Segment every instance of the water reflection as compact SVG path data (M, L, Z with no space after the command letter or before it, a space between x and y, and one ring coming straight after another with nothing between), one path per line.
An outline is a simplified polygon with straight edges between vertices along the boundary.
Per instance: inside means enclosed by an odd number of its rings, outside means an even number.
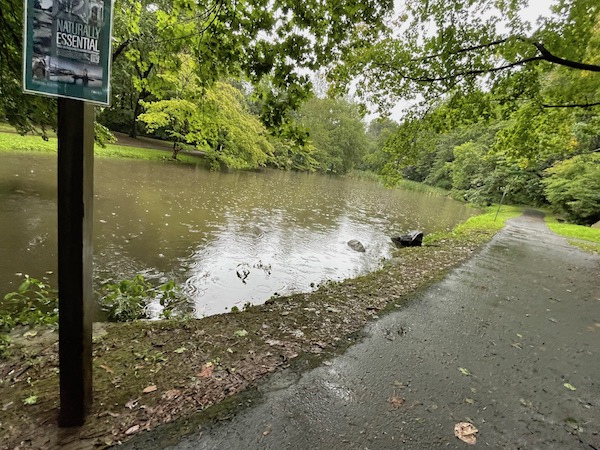
M246 302L261 303L274 294L308 290L324 280L339 280L375 269L391 250L390 235L416 228L429 232L447 229L468 217L473 211L448 199L411 192L385 190L375 183L324 176L273 171L225 174L167 164L134 161L97 159L95 174L95 281L128 277L141 273L150 278L177 280L194 300L199 316L223 312L234 306L242 307ZM0 286L3 292L14 290L20 279L15 273L27 273L36 278L56 269L56 208L55 156L33 155L4 155L0 173L0 247L4 256L0 262ZM349 239L359 239L366 248L366 253L357 253L346 246Z

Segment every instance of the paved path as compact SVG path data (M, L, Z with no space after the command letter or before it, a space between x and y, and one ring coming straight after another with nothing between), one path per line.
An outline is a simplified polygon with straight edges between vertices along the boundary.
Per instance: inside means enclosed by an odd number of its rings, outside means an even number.
M385 317L370 326L365 339L325 365L304 374L284 372L262 386L262 400L229 420L189 436L172 449L328 449L457 449L472 448L454 437L454 423L469 420L479 429L477 447L496 449L600 449L600 258L580 252L549 231L540 217L528 215L514 220L484 248L479 255L418 296L410 306ZM576 391L564 387L568 382Z

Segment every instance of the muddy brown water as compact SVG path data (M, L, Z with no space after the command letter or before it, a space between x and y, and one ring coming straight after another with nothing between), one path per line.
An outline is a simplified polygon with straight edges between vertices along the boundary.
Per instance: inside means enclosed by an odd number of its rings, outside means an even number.
M477 212L449 199L426 194L399 190L387 190L374 182L319 175L266 170L259 173L217 173L198 168L146 161L97 159L95 170L94 259L96 287L104 280L117 280L140 273L153 280L176 280L194 301L198 317L228 311L232 306L242 307L246 302L261 303L273 295L307 291L326 280L340 280L376 269L393 248L389 236L418 228L428 233L449 229ZM0 174L0 294L17 289L24 273L39 278L46 277L56 286L56 156L41 154L3 154ZM355 253L346 243L355 238L366 246L366 253Z

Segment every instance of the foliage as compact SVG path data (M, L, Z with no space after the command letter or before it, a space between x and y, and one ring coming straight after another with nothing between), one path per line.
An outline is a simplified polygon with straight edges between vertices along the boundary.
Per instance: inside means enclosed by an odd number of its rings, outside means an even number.
M102 286L99 304L107 314L110 321L125 322L149 318L148 305L157 298L162 308L160 314L161 318L169 319L188 312L189 304L173 280L155 287L143 276L139 274L130 279L125 279L115 283L106 283Z
M219 164L238 169L253 169L265 165L273 148L267 137L267 131L260 121L247 110L242 93L230 84L219 82L205 91L200 104L184 99L173 99L144 103L146 110L139 118L151 132L162 127L177 142L184 142L195 145L206 153L207 157L213 160L217 169Z
M432 102L453 91L474 92L483 86L487 89L502 88L505 100L533 98L540 94L538 79L540 75L553 70L577 72L582 76L598 80L600 69L598 58L598 24L600 7L596 0L555 0L551 6L551 13L539 21L536 28L524 18L523 10L528 4L527 0L481 2L474 0L408 0L403 3L387 34L374 45L370 42L345 57L346 64L337 66L330 74L331 79L338 82L338 89L358 79L357 90L362 97L385 110L399 100L418 100L425 110ZM545 95L545 104L555 100L560 104L596 104L600 102L597 91L576 89L580 81L570 78L571 89L554 92L559 96Z
M398 130L399 124L388 118L377 118L368 124L367 135L370 144L366 154L363 157L362 163L360 164L363 169L372 171L377 173L381 171L385 165L387 161L386 155L384 151L387 142Z
M56 101L46 97L23 94L21 83L22 58L23 2L14 0L0 0L0 59L0 119L6 120L22 134L29 133L39 134L46 139L48 130L55 127L56 113Z
M11 354L10 347L12 344L12 340L8 335L0 333L0 360L7 358Z
M0 331L7 332L11 330L16 326L24 326L47 325L55 327L58 323L58 292L43 281L25 275L24 279L17 291L6 294L0 310Z
M368 146L362 115L357 105L345 99L322 99L314 97L305 103L298 111L296 121L308 131L310 140L315 147L315 151L312 155L319 165L321 171L333 173L344 174L360 163L367 150Z
M105 149L107 144L112 144L116 142L116 138L110 131L108 128L96 121L94 124L95 139L95 143L101 147Z
M546 196L551 204L557 211L566 215L568 219L580 224L592 224L600 220L600 153L595 153L576 156L560 162L546 170L547 178L543 180Z
M180 54L188 53L197 64L195 72L203 88L208 88L221 79L246 77L256 84L265 76L270 76L275 89L264 92L261 114L263 122L270 127L278 127L284 124L290 111L295 110L310 92L310 79L304 73L336 61L359 40L364 41L374 38L382 28L383 20L392 8L394 2L348 0L305 3L287 0L270 3L265 0L236 1L214 0L208 2L129 0L118 0L115 5L114 44L113 56L115 85L114 96L114 108L126 108L132 112L133 126L141 110L141 101L158 101L180 96L176 89L178 72L182 69ZM132 127L132 136L137 131Z
M126 279L116 283L107 283L102 286L102 295L99 300L100 307L108 314L108 319L112 321L124 322L148 318L146 310L147 305L151 296L152 285L146 281L142 275L136 275L130 280Z
M319 169L319 163L314 157L316 150L312 144L303 144L299 143L295 140L281 137L271 137L270 141L273 147L273 151L268 160L267 164L272 167L285 170L291 170L313 172Z

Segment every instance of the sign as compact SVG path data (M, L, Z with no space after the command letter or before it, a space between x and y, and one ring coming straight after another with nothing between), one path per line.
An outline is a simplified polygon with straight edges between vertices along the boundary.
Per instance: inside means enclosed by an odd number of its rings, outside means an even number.
M24 92L82 100L102 105L108 105L110 101L110 75L112 20L112 0L25 0L25 22L23 68L23 84Z

